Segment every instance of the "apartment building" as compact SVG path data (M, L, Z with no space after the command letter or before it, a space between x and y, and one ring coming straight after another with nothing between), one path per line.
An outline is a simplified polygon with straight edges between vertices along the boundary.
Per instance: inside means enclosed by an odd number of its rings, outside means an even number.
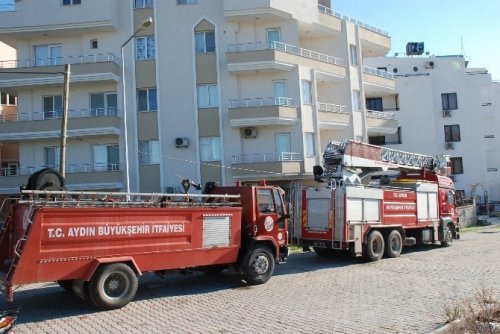
M468 62L460 55L446 56L400 57L374 58L366 61L372 66L385 69L395 73L395 90L399 98L398 120L400 128L396 135L378 136L369 136L369 142L383 144L399 149L430 154L442 154L449 155L451 159L451 168L457 189L468 195L474 194L483 197L486 190L490 200L500 200L500 158L498 150L500 139L497 133L500 126L498 114L500 110L500 83L492 81L491 76L485 68L468 68ZM379 110L385 110L384 101L380 101Z
M43 7L33 6L33 0L15 2L15 10L0 12L0 40L16 48L17 55L12 73L0 75L0 90L9 89L19 97L17 118L0 123L0 142L14 142L19 148L19 166L17 174L1 181L0 192L10 192L24 181L29 173L44 166L58 166L58 141L62 102L63 64L72 63L67 161L66 170L68 188L158 192L178 190L179 176L199 182L214 181L230 185L236 181L253 182L265 179L287 187L292 182L311 182L313 165L321 163L322 151L329 141L350 138L367 141L370 136L392 135L398 131L396 116L397 100L392 72L365 66L366 59L385 56L390 49L391 40L387 32L334 11L331 1L291 0L161 0L46 0ZM383 99L389 107L382 112L369 107L374 99ZM33 73L20 75L19 68ZM151 16L153 23L143 25Z

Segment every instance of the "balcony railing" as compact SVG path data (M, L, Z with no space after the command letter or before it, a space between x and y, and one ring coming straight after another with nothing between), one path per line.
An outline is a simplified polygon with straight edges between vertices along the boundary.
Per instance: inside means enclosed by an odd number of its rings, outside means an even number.
M62 111L49 111L45 112L25 113L10 114L0 115L0 122L13 122L32 121L49 120L54 119L58 119L62 118ZM109 107L111 108L77 109L79 110L69 110L68 113L69 118L75 119L80 118L103 117L117 117L119 111L115 108Z
M373 32L389 37L389 33L388 32L359 20L353 18L347 15L334 11L330 8L326 7L322 5L318 5L318 9L319 11L328 15L333 16L337 18L357 25Z
M394 79L394 73L379 69L366 66L363 67L363 72L369 74L384 78L392 80Z
M0 61L0 68L21 68L41 66L52 66L70 64L86 64L90 63L111 62L120 65L120 61L119 58L112 54L98 54L96 55L83 55L79 56L59 57L52 58L34 59L16 60L12 60Z
M238 156L232 156L232 164L247 164L267 162L271 162L294 161L301 161L302 157L300 153L288 152L283 152L279 153L272 153L254 154L250 154Z
M345 106L333 104L328 103L316 102L317 108L318 111L327 112L337 113L348 114L350 113L348 108Z
M258 98L252 99L234 100L230 100L229 105L229 109L238 108L264 107L269 106L280 106L293 107L295 108L299 106L298 100L292 98L284 97L270 97L268 98Z
M275 41L270 41L266 42L259 42L236 44L232 44L227 46L226 50L228 53L237 52L256 51L273 49L271 50L278 50L287 53L310 59L322 62L336 65L341 66L345 66L345 63L343 59L317 52L306 49L301 48L293 45Z
M94 164L72 164L66 166L66 173L91 173L98 172L121 171L120 164L114 163L96 163ZM28 176L41 169L46 168L51 168L59 170L59 165L53 165L49 166L32 167L4 168L0 169L0 176L8 177L11 176Z
M379 111L367 110L367 117L376 119L395 120L396 120L396 114L391 112L381 112Z

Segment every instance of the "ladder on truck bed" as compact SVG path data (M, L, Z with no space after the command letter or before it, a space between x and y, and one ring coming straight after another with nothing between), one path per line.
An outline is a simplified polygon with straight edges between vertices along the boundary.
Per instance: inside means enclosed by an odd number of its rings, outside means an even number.
M83 207L87 206L92 207L96 206L109 207L156 207L160 208L175 207L228 207L240 205L240 195L213 195L166 193L136 193L114 192L59 191L28 190L22 190L22 198L17 202L21 204L36 205L52 207Z

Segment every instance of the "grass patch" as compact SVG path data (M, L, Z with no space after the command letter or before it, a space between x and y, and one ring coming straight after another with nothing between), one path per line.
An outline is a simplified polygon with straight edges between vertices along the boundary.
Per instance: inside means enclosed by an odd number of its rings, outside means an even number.
M500 230L500 225L469 225L471 226L464 227L460 227L460 233L475 232L481 230L485 228L492 228Z

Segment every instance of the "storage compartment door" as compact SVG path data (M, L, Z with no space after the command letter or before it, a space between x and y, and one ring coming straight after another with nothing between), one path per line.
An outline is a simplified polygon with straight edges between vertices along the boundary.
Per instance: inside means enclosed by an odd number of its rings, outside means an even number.
M329 221L330 202L330 198L316 198L312 199L307 199L307 226L308 230L313 231L328 231Z

